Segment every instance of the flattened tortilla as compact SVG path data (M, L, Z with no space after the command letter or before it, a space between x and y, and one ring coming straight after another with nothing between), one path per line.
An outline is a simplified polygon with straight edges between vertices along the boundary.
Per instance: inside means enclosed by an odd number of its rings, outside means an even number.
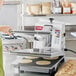
M49 61L37 61L36 64L39 65L48 65L52 63Z
M32 60L28 59L23 59L19 62L22 63L27 63L25 64L29 63L32 63Z

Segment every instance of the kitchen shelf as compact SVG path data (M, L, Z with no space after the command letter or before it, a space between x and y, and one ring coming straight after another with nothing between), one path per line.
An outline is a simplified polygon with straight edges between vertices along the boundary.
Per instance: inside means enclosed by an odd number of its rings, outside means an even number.
M45 15L25 15L25 14L22 16L27 17L45 17L56 16L76 16L76 14L57 14Z
M17 1L14 0L10 1L12 0L8 1L4 1L4 5L19 5L21 1L15 0Z

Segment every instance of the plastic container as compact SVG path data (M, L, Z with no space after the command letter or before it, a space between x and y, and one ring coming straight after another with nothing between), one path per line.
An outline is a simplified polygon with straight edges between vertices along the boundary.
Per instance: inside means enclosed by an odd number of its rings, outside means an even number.
M72 13L72 14L76 14L76 1L75 3L71 3Z

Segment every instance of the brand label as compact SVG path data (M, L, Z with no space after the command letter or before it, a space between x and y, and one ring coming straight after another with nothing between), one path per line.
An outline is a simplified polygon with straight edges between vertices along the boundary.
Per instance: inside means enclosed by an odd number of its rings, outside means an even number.
M43 26L35 26L35 30L43 30Z

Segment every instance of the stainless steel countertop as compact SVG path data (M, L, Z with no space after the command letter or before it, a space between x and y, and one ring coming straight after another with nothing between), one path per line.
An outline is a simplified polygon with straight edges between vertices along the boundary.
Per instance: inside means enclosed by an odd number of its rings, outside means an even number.
M4 53L5 63L5 67L6 65L5 70L6 75L4 76L11 76L9 75L14 76L50 76L48 74L44 74L32 73L25 73L18 75L12 75L15 74L11 71L14 70L13 66L11 66L14 61L17 57L14 55L9 54L11 53ZM69 59L76 59L76 54L74 54L70 52L65 52L66 56L65 54L66 60ZM15 64L17 64L16 62ZM10 71L10 73L8 72ZM11 69L12 70L10 70L10 69ZM8 73L8 74L7 75L7 73Z

